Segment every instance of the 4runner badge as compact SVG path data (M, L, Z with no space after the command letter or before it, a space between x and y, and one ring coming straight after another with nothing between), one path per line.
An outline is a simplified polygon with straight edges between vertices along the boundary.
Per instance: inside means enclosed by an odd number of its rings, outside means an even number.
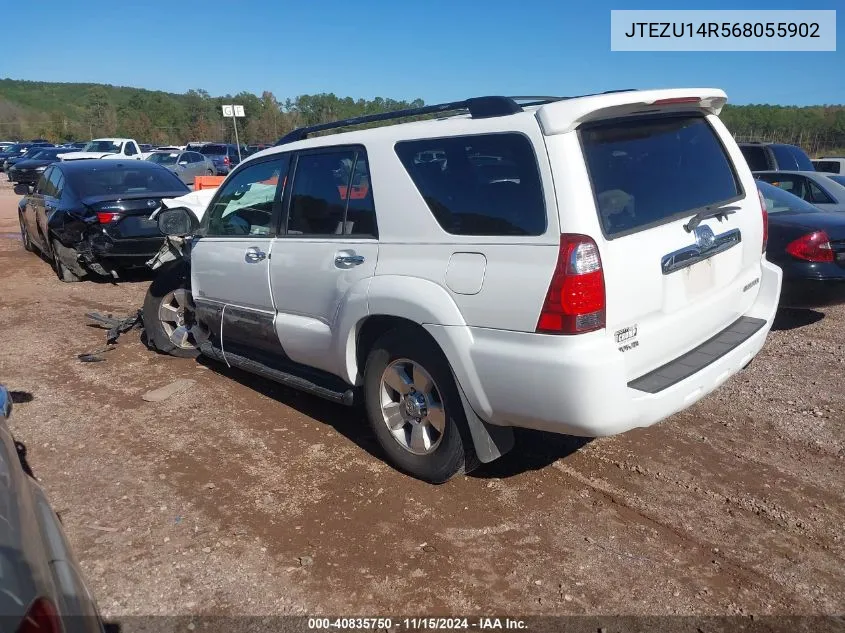
M619 330L614 333L615 342L620 346L618 349L623 352L627 351L636 347L640 344L635 339L637 335L637 324Z

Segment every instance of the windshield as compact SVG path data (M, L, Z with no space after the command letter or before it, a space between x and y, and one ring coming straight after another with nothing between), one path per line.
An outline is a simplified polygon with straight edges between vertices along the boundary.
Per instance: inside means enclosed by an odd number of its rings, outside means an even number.
M47 160L55 158L60 154L66 151L66 149L50 149L46 150L42 149L35 152L32 156L27 157L37 160Z
M843 186L845 186L845 176L837 175L826 175L828 178L839 184Z
M227 155L227 149L225 145L217 144L210 144L206 145L199 149L199 152L205 155Z
M798 197L764 181L757 180L757 186L765 200L767 211L770 214L774 214L787 212L794 213L813 213L821 210Z
M152 154L148 157L148 161L163 165L168 165L175 164L178 157L178 153L165 153L161 152Z
M147 194L151 195L178 192L188 193L189 189L169 170L152 167L142 168L125 168L119 163L114 166L101 167L94 170L73 170L67 176L73 188L81 197L132 194Z
M95 140L90 142L84 147L83 151L89 152L108 153L119 153L121 145L109 140Z
M22 159L31 159L33 158L39 153L44 150L41 148L31 148L23 154Z
M26 148L26 146L21 144L14 144L5 149L4 151L8 153L18 153L22 151Z

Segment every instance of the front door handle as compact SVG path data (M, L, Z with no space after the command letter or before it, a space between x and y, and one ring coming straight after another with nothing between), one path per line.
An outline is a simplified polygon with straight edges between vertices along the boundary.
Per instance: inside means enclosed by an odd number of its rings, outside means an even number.
M247 263L256 263L266 259L266 254L257 247L254 246L247 249L245 255L245 259Z
M365 260L364 256L355 254L354 252L341 252L336 254L334 262L337 267L346 268L362 264Z

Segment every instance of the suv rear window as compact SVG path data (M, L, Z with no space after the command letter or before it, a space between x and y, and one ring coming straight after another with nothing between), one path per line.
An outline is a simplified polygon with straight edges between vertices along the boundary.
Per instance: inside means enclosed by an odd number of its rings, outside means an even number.
M227 148L225 145L217 144L209 144L201 147L198 151L204 155L227 155Z
M546 214L542 187L535 154L529 140L518 132L450 137L398 142L395 147L397 155L441 227L449 233L459 235L494 236L516 235L533 236L544 234L546 227Z
M617 237L688 215L705 206L729 202L740 198L742 193L732 165L716 134L703 116L665 116L657 118L618 120L594 124L583 128L580 134L587 165L592 182L601 223L606 237Z

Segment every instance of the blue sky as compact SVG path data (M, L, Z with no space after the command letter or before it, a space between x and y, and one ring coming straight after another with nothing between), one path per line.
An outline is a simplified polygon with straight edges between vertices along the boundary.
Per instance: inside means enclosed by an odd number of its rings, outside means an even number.
M737 2L712 0L699 4L659 1L629 2L545 0L394 0L374 1L204 0L39 0L3 3L4 32L11 34L0 60L0 77L37 80L98 82L178 92L201 87L215 96L245 90L256 93L270 89L280 99L306 93L333 92L341 96L411 98L434 102L485 94L579 94L618 88L713 86L725 89L732 103L845 104L845 40L838 26L839 51L823 53L724 53L702 52L670 53L610 52L610 8L619 9L843 9L842 0Z

